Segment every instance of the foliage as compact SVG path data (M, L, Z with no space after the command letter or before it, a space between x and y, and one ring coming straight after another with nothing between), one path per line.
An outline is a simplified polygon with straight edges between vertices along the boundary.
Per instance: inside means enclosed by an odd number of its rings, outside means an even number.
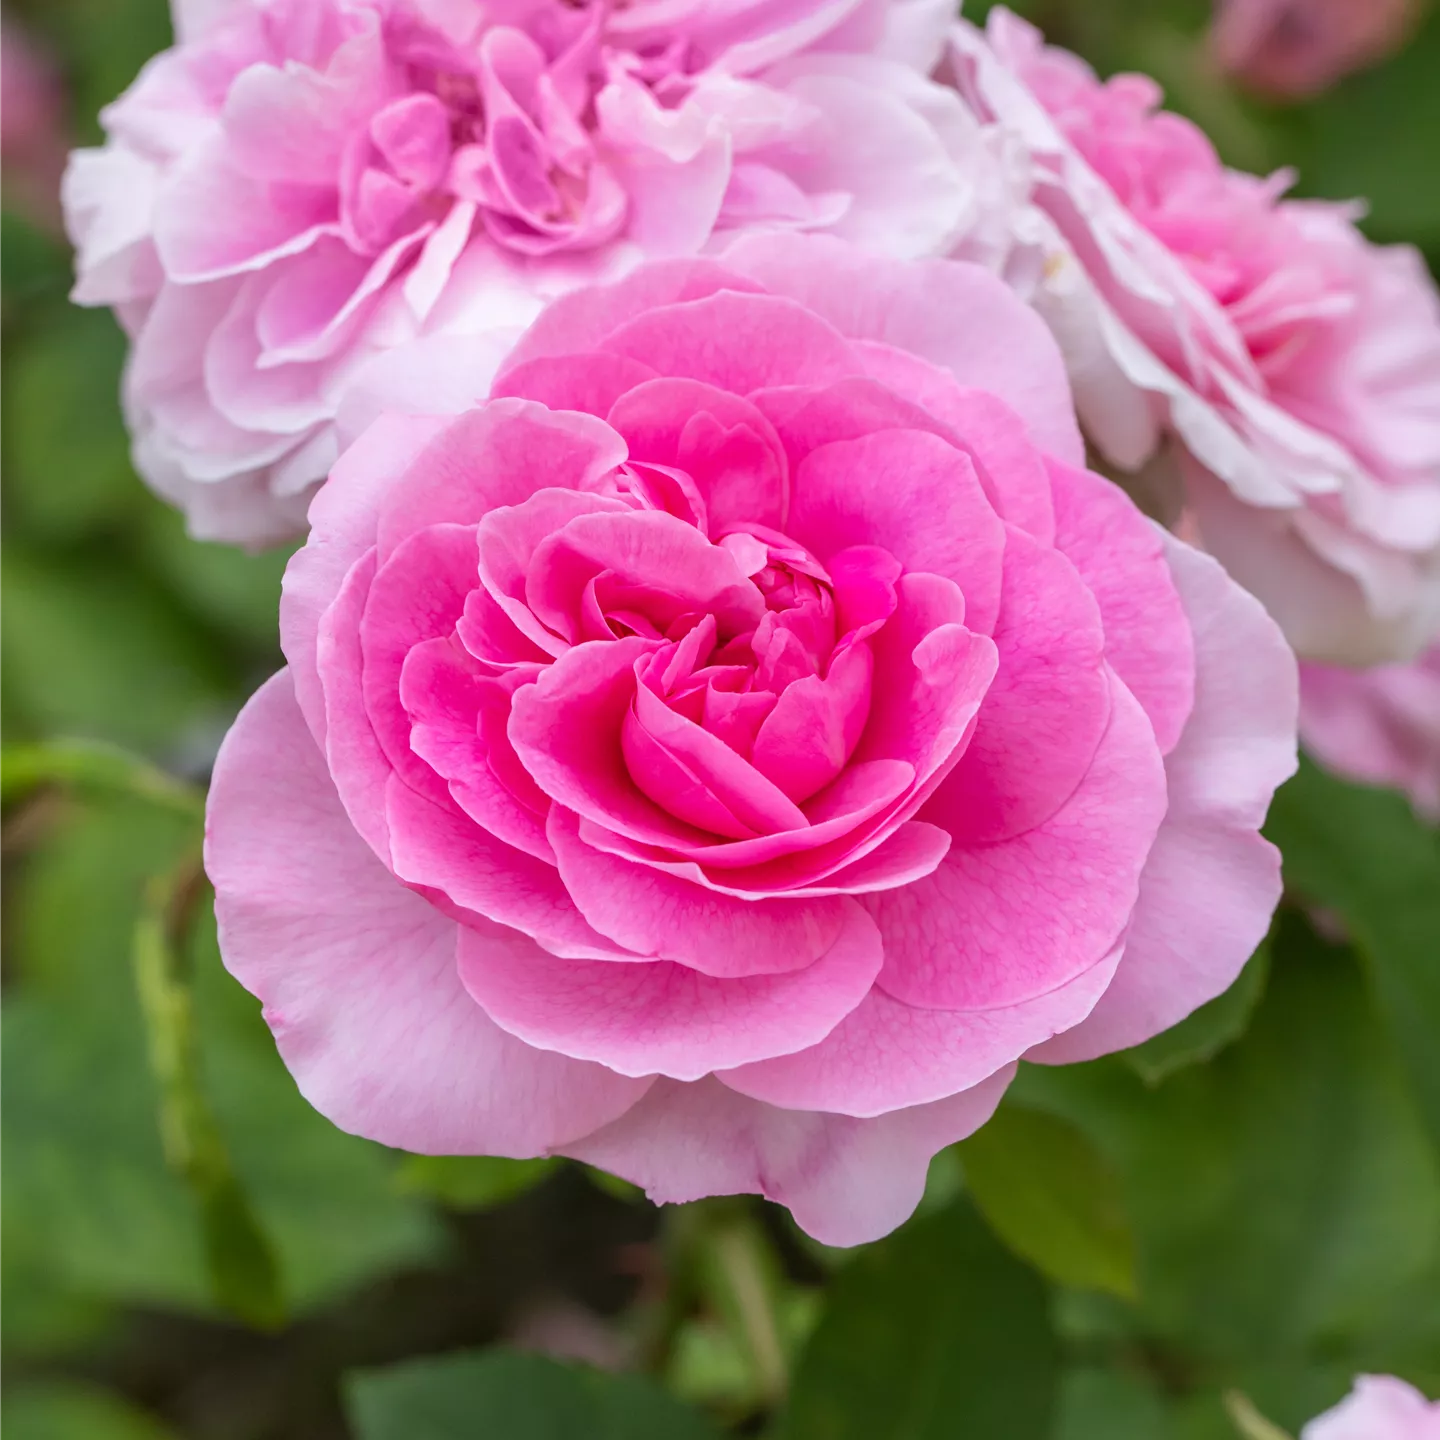
M248 555L198 542L134 478L116 398L124 344L109 317L70 308L64 246L7 211L3 236L5 882L4 1423L15 1440L543 1437L547 1440L685 1440L763 1432L778 1440L1216 1440L1297 1430L1364 1370L1394 1372L1440 1394L1440 843L1396 796L1344 784L1307 765L1277 799L1268 831L1283 851L1290 898L1269 940L1230 991L1169 1032L1124 1055L1060 1070L1027 1065L993 1124L937 1160L922 1213L894 1235L857 1253L828 1252L799 1236L783 1214L742 1199L660 1213L630 1188L563 1162L396 1155L336 1130L309 1108L281 1063L255 1003L224 972L194 861L204 780L220 737L247 692L280 663L273 619L285 554ZM1259 169L1296 162L1306 194L1371 196L1370 233L1440 254L1440 186L1425 183L1440 126L1440 6L1401 56L1307 107L1274 112L1223 89L1194 43L1205 0L1032 0L1019 6L1105 69L1149 67L1235 161ZM33 0L15 7L60 56L79 135L167 34L163 0ZM521 1353L523 1345L624 1372Z

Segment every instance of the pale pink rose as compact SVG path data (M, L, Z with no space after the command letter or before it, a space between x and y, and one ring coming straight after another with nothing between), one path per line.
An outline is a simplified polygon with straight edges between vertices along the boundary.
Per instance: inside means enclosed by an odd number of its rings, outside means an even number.
M64 98L51 62L29 36L7 17L0 17L0 160L6 203L45 228L60 228L60 183L67 147Z
M1440 1440L1440 1402L1428 1402L1421 1392L1405 1382L1391 1376L1363 1375L1357 1378L1354 1389L1340 1404L1308 1423L1301 1432L1301 1440Z
M1034 201L1050 230L1054 254L1036 300L1067 352L1082 420L1098 449L1120 469L1135 470L1156 458L1167 436L1178 437L1178 470L1204 544L1268 606L1300 653L1327 662L1358 664L1411 657L1440 631L1440 299L1417 251L1369 245L1354 226L1355 207L1282 199L1289 175L1264 179L1227 170L1198 128L1158 109L1161 91L1148 77L1124 74L1102 84L1077 56L1045 46L1037 30L999 9L983 33L961 21L950 55L958 83L981 116L1025 145L1034 164Z
M1307 749L1322 763L1339 774L1363 783L1389 786L1406 792L1419 815L1440 822L1440 645L1434 645L1414 663L1382 666L1360 671L1310 664L1301 666L1301 735Z
M1281 98L1301 98L1317 94L1352 72L1374 63L1400 47L1410 30L1418 9L1416 0L1218 0L1210 41L1221 67L1254 88Z
M280 623L288 665L246 707L221 751L211 792L208 849L226 964L257 996L304 1094L342 1127L416 1151L570 1155L617 1172L662 1201L757 1190L788 1206L814 1236L845 1245L884 1234L917 1204L931 1155L987 1119L1021 1056L1060 1063L1144 1040L1228 986L1266 929L1280 886L1277 852L1257 833L1274 788L1294 767L1296 669L1273 621L1221 569L1144 519L1116 487L1086 472L1061 358L1041 321L999 279L968 263L880 261L826 237L752 237L715 261L666 261L554 302L506 361L489 400L457 419L383 417L346 453L313 503L309 539L287 571Z
M621 5L531 0L189 0L177 13L178 47L157 57L104 117L107 146L75 154L65 188L82 304L112 305L135 342L124 389L141 474L185 510L197 535L259 544L303 528L308 500L347 440L384 408L452 414L483 397L497 363L548 298L653 256L699 254L753 229L827 230L892 257L946 252L981 224L1004 185L977 156L978 129L954 94L924 78L944 42L948 6L935 0L643 0Z

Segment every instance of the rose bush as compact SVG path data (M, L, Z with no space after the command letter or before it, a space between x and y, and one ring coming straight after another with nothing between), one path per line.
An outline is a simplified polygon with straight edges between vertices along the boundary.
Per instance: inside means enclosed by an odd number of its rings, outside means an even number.
M761 4L658 0L618 6L527 0L487 7L465 0L176 0L178 47L157 57L103 118L109 143L74 156L65 189L82 303L113 306L134 342L124 390L139 471L206 537L261 544L300 530L310 496L348 438L386 406L450 414L483 397L496 364L547 298L655 255L699 253L748 228L825 229L893 257L946 252L965 234L982 250L1004 182L977 148L978 129L952 93L924 79L943 41L947 7L928 0L768 0Z
M1162 92L1148 76L1122 75L1102 84L1079 57L1045 45L1037 30L998 8L983 31L959 21L952 44L953 77L980 117L1023 144L1034 162L1034 196L1056 253L1036 299L1066 349L1081 415L1091 439L1114 465L1133 471L1154 458L1167 433L1177 437L1184 494L1207 548L1267 604L1301 654L1323 661L1356 664L1411 657L1440 631L1440 299L1418 253L1408 246L1374 247L1355 229L1356 207L1281 199L1289 175L1260 178L1224 169L1206 136L1179 116L1157 111Z
M1274 622L1215 563L1151 525L1116 487L1086 472L1062 360L1039 318L983 268L952 262L885 263L823 237L754 237L716 262L666 261L554 302L506 361L488 400L457 419L382 417L343 457L311 508L311 534L286 574L280 625L289 666L251 700L221 750L211 791L207 849L226 964L261 1000L285 1058L311 1102L344 1127L416 1151L575 1155L630 1178L661 1200L760 1190L830 1243L861 1242L895 1226L918 1202L930 1156L989 1116L1019 1057L1071 1061L1142 1041L1226 988L1265 931L1280 889L1278 855L1257 832L1275 785L1294 768L1295 667Z
M1440 1440L1440 1402L1431 1403L1414 1387L1392 1376L1361 1375L1349 1396L1337 1406L1308 1423L1301 1432L1301 1440Z
M1363 671L1308 664L1301 667L1300 731L1306 747L1316 758L1338 774L1369 784L1390 786L1406 792L1418 814L1440 822L1440 645L1435 645L1413 663L1382 666Z

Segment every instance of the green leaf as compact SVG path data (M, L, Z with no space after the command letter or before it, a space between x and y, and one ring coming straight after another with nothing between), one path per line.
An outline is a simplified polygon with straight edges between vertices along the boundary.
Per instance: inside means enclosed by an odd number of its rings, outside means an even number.
M1414 1307L1415 1286L1433 1271L1440 1235L1440 1172L1350 952L1321 943L1298 914L1284 911L1273 935L1270 984L1246 1035L1208 1065L1186 1068L1152 1090L1118 1058L1061 1069L1025 1066L1011 1091L1017 1100L1048 1107L1084 1128L1118 1166L1136 1239L1143 1324L1152 1341L1212 1367L1226 1383L1243 1383L1248 1370L1263 1362L1302 1366L1311 1355L1349 1353L1376 1364L1386 1357L1363 1348L1365 1337L1400 1321L1400 1306Z
M1286 883L1318 904L1338 912L1366 961L1379 1004L1436 1145L1440 1146L1440 950L1440 843L1396 793L1347 784L1305 761L1296 776L1276 794L1266 832L1282 848Z
M1168 1424L1165 1405L1153 1381L1140 1373L1128 1370L1085 1367L1067 1370L1061 1380L1055 1440L1168 1440Z
M788 1411L779 1429L785 1440L1027 1440L1043 1440L1051 1434L1057 1369L1056 1342L1049 1323L1046 1289L1035 1273L1002 1248L967 1203L916 1221L867 1249L834 1277L826 1311L796 1370Z
M194 828L137 800L115 799L80 806L25 858L8 896L12 988L4 1009L5 1177L6 1232L25 1236L27 1249L56 1292L210 1310L201 1215L164 1161L139 1005L130 973L129 940L146 878L173 865ZM282 1064L255 1002L222 970L208 916L195 941L194 999L205 1086L238 1175L278 1255L287 1295L298 1309L321 1303L360 1280L432 1258L441 1237L426 1205L396 1192L391 1154L336 1129L305 1102Z
M527 1192L553 1174L564 1162L545 1158L521 1160L479 1156L446 1156L406 1155L397 1172L397 1185L403 1193L429 1196L454 1210L479 1210L503 1204Z
M384 1370L351 1374L345 1384L348 1411L358 1440L568 1440L718 1440L718 1433L704 1416L679 1404L651 1383L637 1376L607 1374L534 1356L500 1350L414 1361Z
M1 1411L5 1440L164 1440L172 1433L157 1420L98 1387L65 1382L31 1383L7 1386Z
M211 640L177 614L143 577L107 560L58 562L9 548L3 563L3 654L5 701L33 730L105 740L152 755L183 750L199 736L217 736L232 714L238 697Z
M107 527L145 501L144 492L133 471L118 396L125 338L108 311L73 308L62 301L44 307L44 314L7 356L5 375L5 497L22 529L49 542L72 542Z
M72 785L83 790L125 793L199 822L204 820L205 799L202 791L118 747L101 742L78 740L58 740L9 746L0 751L0 796L7 805L23 798L31 791L46 784Z
M1053 1115L1012 1105L1003 1105L991 1121L958 1147L971 1195L992 1228L1009 1247L1059 1284L1132 1298L1136 1288L1134 1250L1119 1182L1108 1162L1079 1128Z
M1241 1440L1293 1440L1288 1434L1264 1416L1244 1392L1232 1390L1225 1393L1224 1402L1227 1413Z
M1198 1009L1177 1025L1124 1053L1124 1057L1148 1084L1154 1085L1187 1066L1208 1061L1242 1035L1263 992L1269 965L1268 944L1263 943L1228 990Z

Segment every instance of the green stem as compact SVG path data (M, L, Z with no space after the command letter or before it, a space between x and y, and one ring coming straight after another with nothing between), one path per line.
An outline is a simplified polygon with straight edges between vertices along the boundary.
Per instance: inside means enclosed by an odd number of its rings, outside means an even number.
M173 871L150 881L134 936L133 965L146 1030L151 1066L159 1091L159 1125L166 1161L191 1189L199 1207L206 1260L218 1304L253 1327L268 1329L280 1325L284 1316L277 1264L269 1243L257 1223L231 1163L220 1129L205 1095L187 945L196 906L206 889L198 847Z
M1260 1413L1248 1396L1238 1390L1228 1390L1223 1397L1226 1411L1240 1436L1245 1440L1292 1440L1289 1435Z

